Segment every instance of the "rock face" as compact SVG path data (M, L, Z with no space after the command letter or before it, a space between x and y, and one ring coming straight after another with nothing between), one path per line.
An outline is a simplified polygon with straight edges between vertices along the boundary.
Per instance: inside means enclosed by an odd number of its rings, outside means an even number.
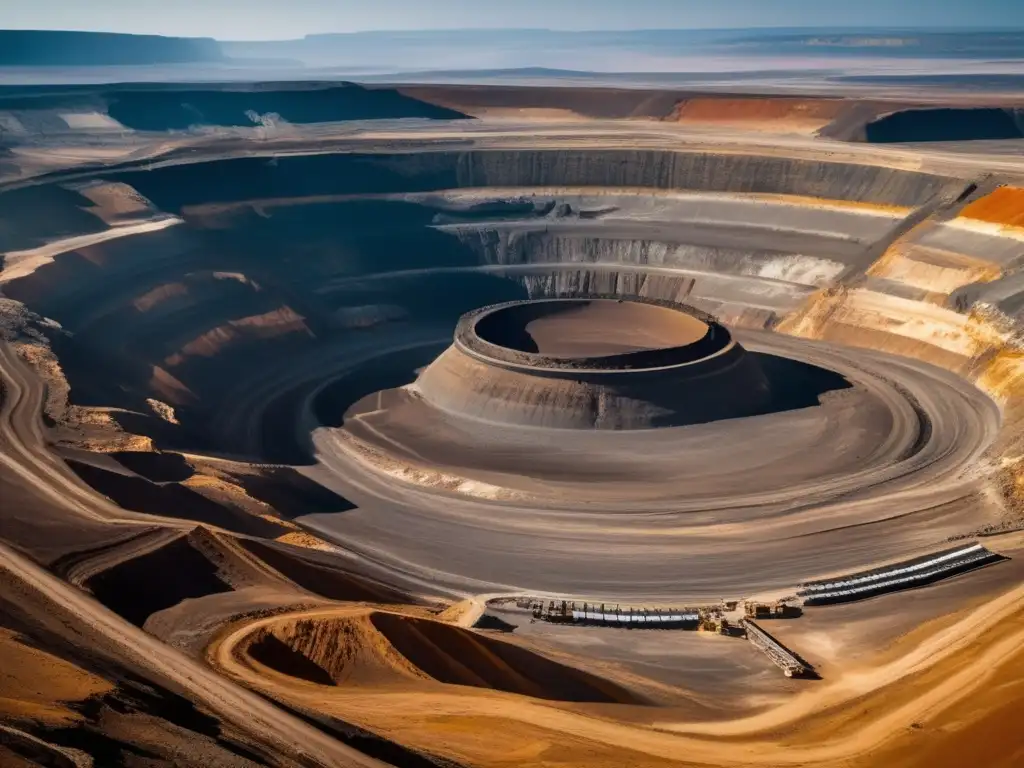
M619 300L597 298L512 302L465 314L456 329L454 344L424 370L413 387L431 404L443 410L492 422L549 428L621 430L683 425L751 415L760 411L770 400L770 387L760 368L722 325L686 306L663 301Z
M174 408L177 423L146 418L129 425L166 448L225 451L283 462L311 461L306 433L296 430L290 388L306 376L332 378L347 364L342 349L378 347L380 337L419 339L437 343L416 364L422 366L444 347L462 313L499 302L572 296L638 297L674 301L709 313L731 329L771 329L835 282L864 269L872 244L885 240L922 201L958 197L969 182L931 172L760 154L721 154L682 146L679 151L589 148L453 150L442 145L423 152L378 151L234 158L142 168L131 163L81 179L4 190L0 197L3 294L67 330L53 335L74 399L148 415L152 399ZM339 415L365 394L411 383L414 375L361 378L370 385L322 412ZM267 411L241 406L253 380L277 377L267 387L286 402ZM300 98L319 104L347 95L348 89L311 89ZM264 430L246 428L254 414L266 415ZM125 97L124 89L105 87L102 93Z
M687 190L741 194L782 194L896 206L916 206L939 194L964 187L958 180L931 174L887 167L766 155L632 149L570 148L455 151L442 150L415 154L351 153L310 156L280 156L272 163L260 156L215 160L196 166L172 165L139 171L120 171L111 178L130 185L164 211L175 212L194 205L256 199L322 195L404 193L488 187L606 187Z

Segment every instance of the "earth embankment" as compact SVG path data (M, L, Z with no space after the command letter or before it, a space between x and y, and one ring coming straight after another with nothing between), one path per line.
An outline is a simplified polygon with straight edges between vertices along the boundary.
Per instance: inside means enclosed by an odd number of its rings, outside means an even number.
M433 151L416 154L345 154L281 157L271 164L260 157L213 161L197 165L171 165L136 174L113 174L115 179L132 186L165 211L180 212L185 206L256 199L338 194L414 192L486 187L614 187L687 190L749 194L782 194L898 206L915 206L946 188L954 181L931 174L877 165L862 165L769 155L594 148L590 149L541 149L465 151Z
M344 618L318 617L281 620L255 631L244 643L244 653L256 661L284 675L295 676L320 685L384 685L410 679L502 691L543 699L578 702L641 703L640 698L615 684L565 666L517 646L436 621L380 612L375 612Z

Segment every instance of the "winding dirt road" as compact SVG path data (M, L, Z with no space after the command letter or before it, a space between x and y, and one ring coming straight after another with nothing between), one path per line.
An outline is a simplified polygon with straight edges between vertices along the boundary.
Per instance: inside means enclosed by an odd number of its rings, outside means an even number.
M236 680L298 705L313 705L378 729L395 718L408 717L411 725L421 713L453 719L476 717L494 718L660 758L712 766L758 765L799 766L843 765L876 750L908 728L966 700L999 676L1000 666L1016 655L1024 639L1024 627L1017 623L1009 633L1001 629L1008 619L1024 611L1024 587L1019 587L965 615L889 663L873 669L853 669L836 680L793 697L786 703L757 715L729 721L704 723L661 720L656 713L647 724L628 724L523 697L468 690L461 692L411 687L406 693L368 688L326 688L269 673L240 650L250 635L275 623L306 619L350 618L360 611L352 608L314 609L257 620L239 627L209 649L210 662ZM904 685L897 707L878 706L863 714L851 703L872 696L884 696L889 687L899 683ZM917 684L922 674L948 669L937 685ZM981 644L982 649L967 665L959 662L958 655ZM801 734L779 742L778 733Z
M0 566L52 603L63 608L100 633L141 666L174 683L196 701L258 739L276 745L305 764L327 766L384 766L239 686L132 625L84 593L50 573L6 544L0 544ZM110 508L68 477L46 450L40 423L40 414L45 388L9 344L0 343L0 380L4 397L0 405L0 467L69 515L107 520L97 508Z

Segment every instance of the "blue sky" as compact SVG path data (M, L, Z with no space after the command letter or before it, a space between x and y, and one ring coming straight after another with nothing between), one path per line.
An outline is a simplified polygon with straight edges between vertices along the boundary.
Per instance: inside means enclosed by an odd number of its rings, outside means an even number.
M995 28L1024 28L1024 0L0 0L0 28L93 30L215 37L222 39L283 39L301 37L307 33L481 27L576 29L629 29L785 26L967 26Z

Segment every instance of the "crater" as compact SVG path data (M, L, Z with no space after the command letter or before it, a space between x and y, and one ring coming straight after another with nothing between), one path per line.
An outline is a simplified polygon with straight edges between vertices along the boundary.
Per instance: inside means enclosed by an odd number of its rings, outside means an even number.
M694 316L678 309L642 302L605 299L554 299L545 301L511 304L483 314L475 322L475 332L484 341L518 351L552 357L574 359L617 355L687 346L704 338L710 331L708 324Z
M146 440L117 443L114 460L72 462L77 480L138 515L183 517L256 538L279 538L291 519L322 534L389 591L427 582L462 594L533 590L645 601L757 593L883 557L894 558L988 522L989 510L975 503L937 508L932 478L973 478L971 464L999 436L999 408L962 373L984 370L984 340L1004 337L945 304L941 292L1006 302L1013 285L989 279L1019 254L1019 242L957 219L963 202L986 194L972 178L870 162L864 154L822 156L793 147L720 152L703 142L630 147L547 140L540 146L497 135L474 144L360 137L342 151L278 152L272 142L242 158L208 152L48 177L37 185L0 191L0 213L18 225L3 234L3 296L53 323L43 327L72 402L94 419L84 434L102 449L107 423ZM319 582L332 552L287 570L296 582ZM135 456L149 445L163 452L157 463ZM261 559L275 560L277 548L253 545ZM55 436L79 446L74 424ZM340 576L330 595L351 594Z

